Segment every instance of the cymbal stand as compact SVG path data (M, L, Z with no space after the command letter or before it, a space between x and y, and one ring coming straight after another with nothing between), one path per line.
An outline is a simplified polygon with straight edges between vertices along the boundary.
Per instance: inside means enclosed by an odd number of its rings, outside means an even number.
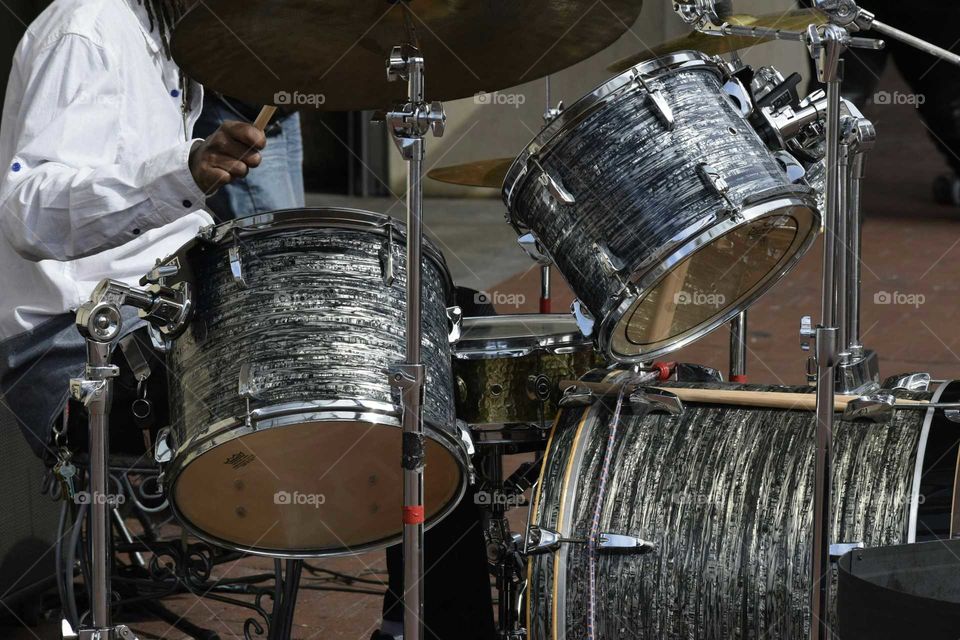
M808 29L806 41L810 54L816 62L818 79L827 86L826 149L826 207L822 275L821 323L809 337L814 337L816 345L817 386L816 435L811 583L811 607L810 640L829 640L831 633L829 622L830 585L829 548L831 517L831 494L836 360L838 356L837 342L835 269L838 257L836 233L841 216L840 185L842 178L839 160L840 147L842 56L851 40L846 30L835 25L826 25L818 28L811 25Z
M388 372L391 385L399 390L402 405L403 527L404 587L404 639L409 640L423 639L424 511L424 481L425 449L422 416L422 403L425 381L425 370L421 357L421 299L422 221L424 137L429 131L439 138L444 133L445 117L441 102L426 103L424 99L424 59L416 48L408 45L394 47L387 62L387 77L389 81L406 80L408 84L408 96L406 102L396 105L386 116L393 139L407 165L406 326L406 359L404 363L391 366Z

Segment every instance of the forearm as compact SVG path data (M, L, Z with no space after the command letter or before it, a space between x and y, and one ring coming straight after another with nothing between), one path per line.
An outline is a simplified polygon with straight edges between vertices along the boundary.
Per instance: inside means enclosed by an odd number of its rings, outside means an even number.
M0 229L17 252L32 260L71 260L125 244L144 232L167 224L203 206L204 195L192 178L187 164L192 143L188 140L143 161L89 168L75 168L56 162L38 162L32 165L29 159L21 160L19 170L8 174L0 205Z

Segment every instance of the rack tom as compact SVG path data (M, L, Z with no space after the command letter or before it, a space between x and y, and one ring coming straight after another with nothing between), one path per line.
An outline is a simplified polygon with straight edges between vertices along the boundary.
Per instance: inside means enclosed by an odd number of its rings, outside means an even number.
M510 167L502 189L509 219L519 234L532 233L576 293L575 312L585 333L592 334L607 357L626 362L648 361L690 343L734 317L775 284L810 247L821 224L813 192L807 185L794 185L724 88L734 82L721 62L697 52L680 52L639 64L602 85L560 113L532 141Z

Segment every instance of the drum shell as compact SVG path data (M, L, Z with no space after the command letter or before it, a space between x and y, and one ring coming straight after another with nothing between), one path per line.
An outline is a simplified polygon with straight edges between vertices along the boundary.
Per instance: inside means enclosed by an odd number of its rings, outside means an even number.
M212 227L166 262L181 265L176 280L189 282L194 313L186 331L173 341L168 357L172 433L176 452L166 476L173 495L183 471L211 449L259 431L306 422L345 419L400 428L400 393L389 385L386 368L405 361L406 276L403 225L379 214L348 209L286 210ZM425 242L422 277L422 354L426 377L423 410L426 436L448 451L462 468L461 486L454 489L453 506L465 488L468 464L462 437L455 423L447 305L452 299L452 284L442 256L429 242ZM287 555L330 555L346 549L264 549L215 538L215 542L249 551ZM230 248L239 249L243 283L238 282L231 269ZM394 281L388 286L383 279L386 253L393 253ZM382 546L392 541L383 539L352 549ZM241 384L241 365L248 365L249 379ZM201 528L186 522L200 536L210 538Z
M505 178L503 194L510 220L519 233L531 230L596 322L596 338L602 351L620 361L646 361L685 345L738 313L733 307L691 336L683 336L672 345L632 356L611 350L612 334L629 301L640 296L662 278L664 269L703 245L700 239L706 231L731 228L739 223L730 206L748 219L778 211L796 214L806 220L794 254L778 265L780 276L808 250L820 225L812 192L807 186L790 184L786 174L749 123L739 113L723 90L724 74L716 62L696 52L683 52L639 65L613 79L567 109L538 135L513 164ZM642 74L649 89L661 91L673 112L675 123L670 130L654 109L644 86L633 79ZM706 162L723 176L728 186L726 198L708 185L697 167ZM577 200L567 204L554 195L533 161ZM755 291L738 307L745 307L765 290L773 281Z
M539 351L516 357L477 359L454 359L456 407L458 417L471 425L551 422L557 411L560 390L556 386L561 380L578 378L601 363L599 357L592 348L565 353ZM539 402L532 389L535 379L543 376L551 386L550 394L544 402Z
M557 412L560 394L559 381L566 379L576 379L604 363L589 339L582 336L574 321L569 315L553 314L516 314L512 315L464 318L462 322L462 337L454 347L453 363L457 417L471 425L498 425L528 423L548 426ZM547 392L541 397L537 391L539 386Z
M682 416L625 414L619 427L599 531L634 536L654 542L657 550L647 555L601 553L597 560L597 638L724 639L733 637L806 638L808 629L810 550L812 532L815 416L810 412L686 403ZM936 443L934 411L896 411L893 423L836 422L831 541L889 545L934 535L949 536L948 514L955 499L956 441ZM589 534L612 409L607 402L584 409L562 409L549 442L531 522L576 540ZM585 638L588 600L587 545L566 544L555 553L530 559L528 637L533 638ZM699 386L813 393L809 388L720 385Z

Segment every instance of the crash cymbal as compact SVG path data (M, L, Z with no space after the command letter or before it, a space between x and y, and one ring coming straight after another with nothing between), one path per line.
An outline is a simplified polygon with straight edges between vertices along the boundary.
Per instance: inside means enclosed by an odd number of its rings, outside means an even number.
M694 32L667 42L645 51L623 58L608 67L608 71L620 73L646 60L684 50L697 50L712 55L720 55L774 40L768 37L723 36ZM823 14L814 9L802 9L781 13L757 16L745 15L734 15L727 18L726 22L732 25L762 27L790 31L803 31L811 24L825 24L827 20Z
M501 188L507 173L515 158L511 157L478 161L459 165L454 165L431 170L426 174L430 178L442 182L459 185L480 187Z
M637 20L643 0L523 0L486 0L469 2L449 0L370 1L348 0L205 0L188 11L175 28L172 44L174 58L186 74L214 90L249 102L331 110L383 109L406 96L406 82L387 82L385 65L392 47L416 39L425 59L425 99L450 100L508 88L562 70L602 50L622 35Z

